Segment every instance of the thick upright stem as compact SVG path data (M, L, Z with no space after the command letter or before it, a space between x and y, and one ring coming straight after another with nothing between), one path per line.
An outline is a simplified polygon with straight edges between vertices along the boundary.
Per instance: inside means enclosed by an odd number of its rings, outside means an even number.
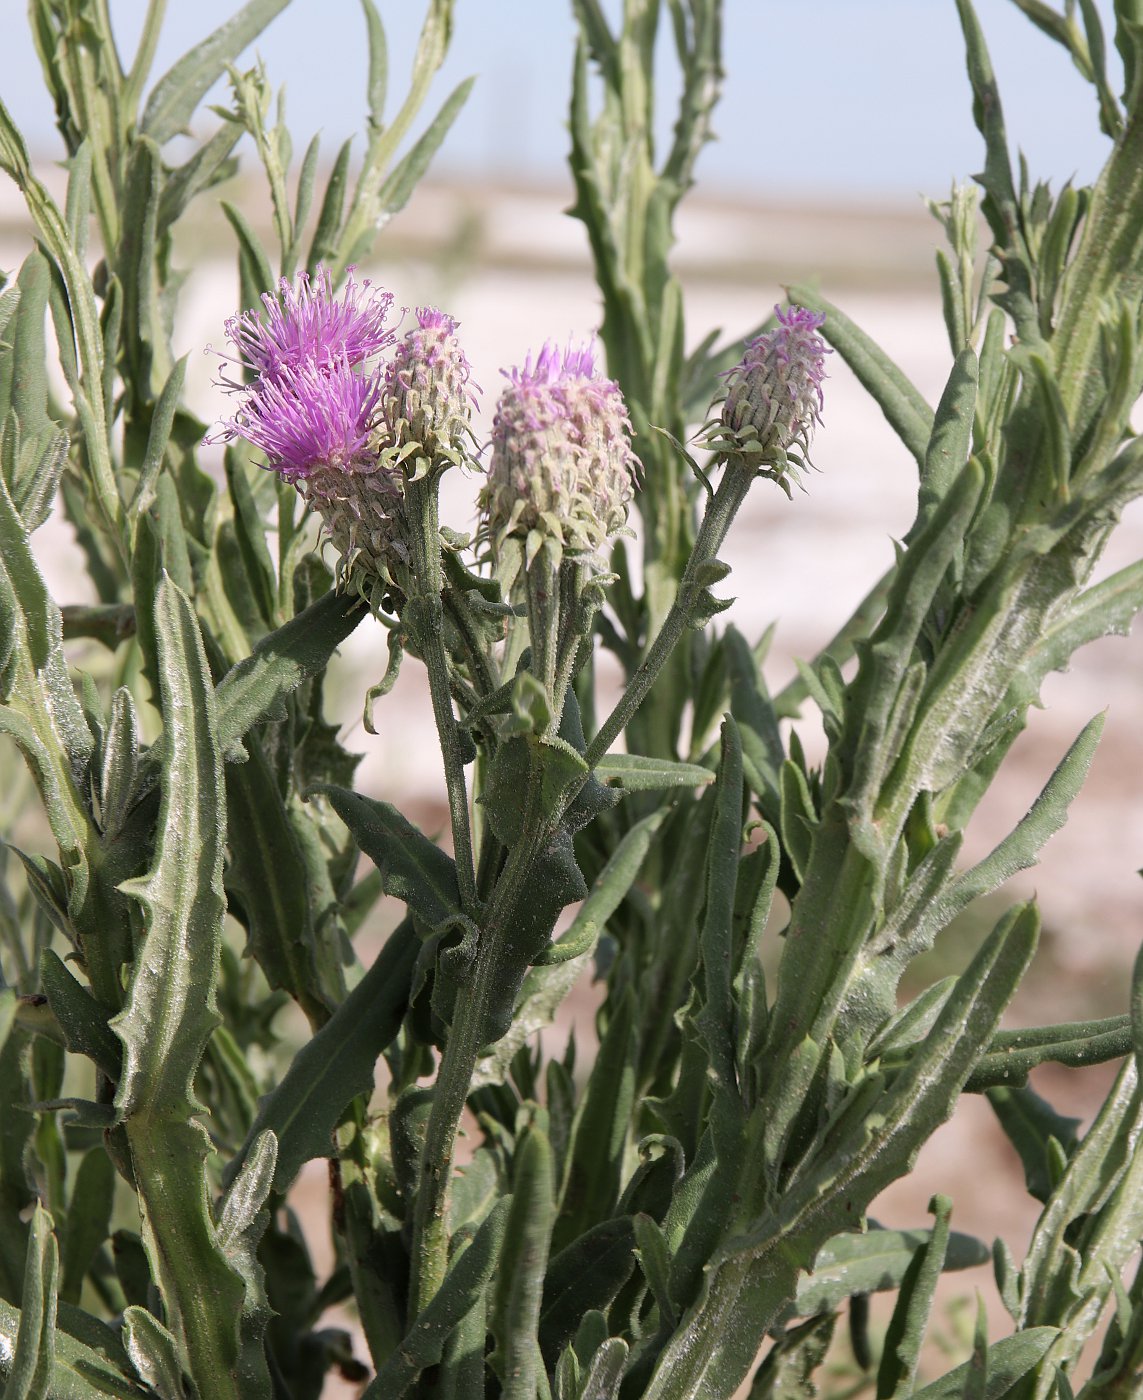
M471 978L459 991L453 1021L438 1072L422 1158L414 1211L410 1311L415 1318L434 1297L446 1275L448 1249L447 1204L456 1134L485 1032L490 992L500 971L502 943L523 884L584 779L567 788L556 803L543 810L537 772L533 774L521 841L513 848L484 915ZM677 642L696 616L702 589L707 585L701 567L713 561L749 488L753 473L729 464L718 489L710 501L674 606L625 694L586 752L589 767L597 763L644 699Z
M453 708L443 630L443 575L440 556L438 483L434 473L406 485L406 508L411 527L409 540L416 591L406 604L406 621L414 635L428 674L434 717L438 732L444 766L459 891L463 910L472 917L478 908L468 798L460 733Z
M415 1317L432 1300L442 1283L447 1269L448 1249L447 1209L455 1140L479 1053L483 1044L490 991L500 971L501 944L522 884L549 835L548 826L539 819L540 785L533 779L521 843L512 850L489 905L479 940L471 979L459 990L453 1019L438 1070L423 1150L414 1208L410 1316Z

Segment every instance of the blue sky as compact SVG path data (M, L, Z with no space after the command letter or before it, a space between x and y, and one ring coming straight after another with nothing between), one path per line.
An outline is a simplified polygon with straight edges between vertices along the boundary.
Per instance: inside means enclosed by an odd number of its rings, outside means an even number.
M736 191L751 199L943 196L952 178L969 176L981 163L953 0L726 0L726 84L716 126L719 140L704 153L699 178L711 192ZM569 0L458 0L453 49L433 91L438 103L458 80L473 72L479 80L439 163L472 178L561 178L567 145L565 119L573 33ZM1033 28L1009 0L976 0L1004 95L1010 139L1027 153L1033 173L1059 181L1094 177L1107 147L1096 126L1094 97L1063 51ZM365 39L358 0L294 0L256 45L276 84L285 83L291 128L298 150L320 129L327 153L360 128L364 106ZM52 116L23 19L14 0L5 0L1 94L37 152L53 152ZM155 73L234 12L234 0L172 0ZM391 46L391 102L401 97L423 7L415 0L379 0ZM110 0L125 37L137 23L143 0Z

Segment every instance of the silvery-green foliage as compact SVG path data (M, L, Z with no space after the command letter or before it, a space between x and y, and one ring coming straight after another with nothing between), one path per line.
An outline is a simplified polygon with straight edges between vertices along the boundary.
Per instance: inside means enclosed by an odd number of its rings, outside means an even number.
M542 352L528 386L582 414L561 439L581 477L594 428L627 465L627 414L640 460L641 565L606 529L572 530L551 490L534 516L469 543L439 522L438 478L471 453L466 429L432 446L410 410L390 441L362 446L385 463L385 574L339 589L293 486L229 443L219 480L205 471L170 332L181 287L173 231L233 171L244 132L266 176L275 254L247 210L225 201L242 307L311 275L327 299L410 196L466 98L465 82L405 146L451 38L454 0L428 0L408 94L389 120L386 37L373 0L361 5L369 55L366 148L357 170L345 145L324 176L316 139L297 163L266 72L234 65L288 0L252 0L153 84L149 77L164 6L151 0L132 59L119 55L103 4L33 0L29 17L69 160L66 201L56 204L0 106L0 165L25 197L37 244L0 296L0 704L6 819L35 794L44 820L0 866L0 1374L10 1397L316 1397L336 1369L369 1396L697 1400L701 1397L842 1395L1107 1400L1137 1393L1143 1368L1142 972L1120 1016L1007 1030L1001 1019L1035 952L1040 915L1032 903L1004 910L966 968L898 1003L903 974L954 920L1035 861L1082 785L1102 724L1088 723L1014 831L972 867L960 858L965 830L1051 673L1087 641L1127 629L1143 602L1143 561L1091 585L1092 568L1125 506L1143 492L1143 455L1128 423L1143 384L1143 12L1120 0L1107 37L1096 6L1015 1L1093 85L1093 114L1114 145L1095 185L1053 192L1012 167L1000 96L972 3L956 0L985 155L979 183L931 206L948 238L937 271L951 354L947 386L934 408L852 318L810 286L789 289L812 373L785 402L789 313L685 350L683 291L671 268L672 221L710 132L723 74L720 0L627 0L615 24L595 0L576 0L570 165L601 292L606 378L588 351ZM787 482L787 447L807 443L820 387L819 330L876 401L918 469L917 511L891 569L782 693L766 687L765 648L723 622L721 547L747 492ZM453 855L387 800L358 791L322 688L327 665L369 603L390 627L389 667L367 702L382 703L403 663L425 665L443 754ZM913 1230L884 1230L868 1212L966 1093L986 1093L1041 1211L1031 1238L984 1242L954 1231L946 1197ZM990 1256L1013 1335L990 1340L983 1305L962 1363L933 1376L932 1321L940 1276ZM1044 1061L1123 1064L1086 1134L1026 1085ZM37 562L35 533L56 508L74 527L96 603L52 598ZM327 1158L335 1266L319 1279L289 1193L303 1165ZM538 1037L587 968L606 986L594 1059L572 1040L558 1057ZM405 358L448 340L455 423L467 425L467 364L448 313L424 310ZM658 161L651 140L657 45L672 39L682 81L673 139ZM705 435L705 466L683 445L738 364L753 416ZM224 73L233 99L179 166L170 146ZM783 721L814 706L829 746L815 769ZM626 682L609 714L595 687L595 649L611 651ZM366 966L354 948L361 927L386 914L392 933ZM369 1357L331 1317L338 1303L353 1308ZM893 1295L883 1332L870 1328L870 1294ZM1126 72L1121 98L1106 71L1112 42Z

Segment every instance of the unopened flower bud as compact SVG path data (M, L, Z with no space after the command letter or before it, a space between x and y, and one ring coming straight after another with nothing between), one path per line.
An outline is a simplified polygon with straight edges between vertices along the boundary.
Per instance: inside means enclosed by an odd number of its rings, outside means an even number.
M820 421L823 404L824 355L831 352L817 333L826 317L793 305L785 312L776 306L779 325L748 342L742 360L726 375L726 390L719 419L709 422L703 441L707 447L757 470L769 470L777 474L805 463L815 427Z
M597 375L590 345L562 351L548 342L534 360L505 373L510 383L499 400L493 427L493 453L483 499L491 537L497 548L509 535L524 538L529 559L546 540L560 553L595 554L625 525L634 487L637 462L630 444L630 421L617 383Z
M469 362L456 336L458 324L452 317L433 308L419 308L416 313L417 325L400 341L386 370L384 396L385 415L389 425L393 447L402 461L414 453L431 463L443 460L460 463L463 440L471 435L471 416L477 401Z

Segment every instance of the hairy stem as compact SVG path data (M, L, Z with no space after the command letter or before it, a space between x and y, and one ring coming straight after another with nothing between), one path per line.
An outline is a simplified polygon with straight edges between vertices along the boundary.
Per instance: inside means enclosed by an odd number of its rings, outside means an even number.
M437 474L430 472L427 477L406 483L406 510L412 527L410 531L411 564L417 591L408 601L404 614L427 669L433 708L444 766L458 884L462 907L471 917L478 907L471 830L461 737L452 702L448 657L444 643L442 590L443 580L440 553L438 489Z

